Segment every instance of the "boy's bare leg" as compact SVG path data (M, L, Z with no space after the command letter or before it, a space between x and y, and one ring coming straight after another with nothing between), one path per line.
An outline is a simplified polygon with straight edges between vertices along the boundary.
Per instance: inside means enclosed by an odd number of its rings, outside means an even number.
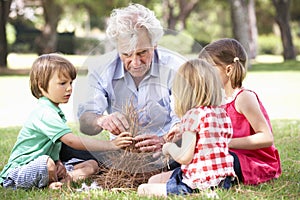
M51 189L59 189L61 188L63 184L60 182L58 182L56 166L54 161L50 158L48 158L47 163L48 172L49 182L49 186L47 186Z
M93 160L88 160L81 163L75 165L73 171L69 172L69 176L71 177L72 181L75 181L81 179L87 178L94 174L98 173L99 169L99 167L97 161Z

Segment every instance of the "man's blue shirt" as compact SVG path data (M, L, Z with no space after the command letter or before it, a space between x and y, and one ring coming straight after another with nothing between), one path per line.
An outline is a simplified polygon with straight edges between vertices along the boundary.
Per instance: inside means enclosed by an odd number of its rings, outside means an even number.
M135 109L138 113L140 131L143 133L153 133L159 136L164 135L176 123L180 121L173 111L173 100L171 91L172 83L175 73L180 66L186 61L184 57L176 53L163 48L157 48L155 51L150 70L144 79L142 80L137 88L130 74L124 70L124 67L116 51L104 55L96 59L90 64L87 83L87 100L79 105L78 110L78 118L85 112L91 112L101 115L106 112L108 113L119 112L124 114L125 110L128 105L134 105Z

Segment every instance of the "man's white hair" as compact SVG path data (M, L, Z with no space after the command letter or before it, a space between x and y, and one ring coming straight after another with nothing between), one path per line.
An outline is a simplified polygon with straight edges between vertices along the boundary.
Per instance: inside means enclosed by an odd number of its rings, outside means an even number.
M118 39L122 38L123 39L127 39L127 41L130 41L131 45L135 44L137 40L137 34L140 28L147 30L152 46L157 45L157 43L164 33L163 28L160 22L156 17L153 11L139 4L130 4L129 6L124 8L114 9L111 14L108 22L108 26L106 32L108 38L116 47L117 45Z

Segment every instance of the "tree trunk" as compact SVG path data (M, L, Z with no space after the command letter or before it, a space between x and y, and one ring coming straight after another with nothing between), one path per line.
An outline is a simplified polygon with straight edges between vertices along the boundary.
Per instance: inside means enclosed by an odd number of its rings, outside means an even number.
M62 11L62 9L59 4L56 3L55 0L42 0L42 5L44 12L44 16L45 24L41 35L37 38L36 42L37 46L37 52L40 56L40 54L51 53L55 52L57 49L57 27Z
M193 10L199 3L199 1L197 0L178 0L174 1L170 0L163 0L163 19L165 23L166 23L169 30L174 31L176 30L176 25L179 23L180 26L178 31L184 30L186 27L186 21L190 14ZM177 7L179 10L178 14L175 14L175 11Z
M12 1L11 0L7 0L5 1L1 0L0 3L0 67L3 68L7 68L7 64L8 48L6 33L6 25L9 13L10 7Z
M256 20L255 7L255 0L249 0L248 7L249 25L249 58L254 59L257 55L257 49L258 45L257 43L258 33Z
M175 15L174 13L175 3L174 3L169 0L163 0L163 20L166 25L168 30L167 33L170 32L170 33L174 31L175 31L176 24L178 19Z
M284 60L294 60L296 59L296 55L293 43L292 36L289 23L289 12L290 0L273 0L273 3L276 9L276 13L275 20L279 26L281 34L281 38L284 51L283 50L283 54Z
M199 3L199 1L197 0L179 0L179 4L180 10L178 17L178 19L180 23L180 30L182 30L186 29L186 21L190 14Z
M249 31L248 12L246 0L230 0L231 7L231 11L232 29L234 38L235 38L242 44L246 51L249 57L250 54L249 41Z

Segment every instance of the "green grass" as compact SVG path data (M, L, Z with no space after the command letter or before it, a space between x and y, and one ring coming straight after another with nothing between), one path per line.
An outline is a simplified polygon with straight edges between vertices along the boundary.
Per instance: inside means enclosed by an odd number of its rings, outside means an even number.
M278 71L276 72L285 71L300 71L300 62L296 60L291 60L289 61L285 61L284 63L280 62L276 63L258 63L254 62L249 70L249 72L254 72L269 71L273 71L271 72Z
M220 199L288 199L299 199L300 191L300 160L299 156L300 148L299 144L300 138L300 120L272 120L275 144L280 154L282 166L282 175L276 180L256 186L248 186L242 185L236 186L229 190L230 191L217 190ZM39 190L35 189L27 191L21 189L17 190L3 189L1 186L0 191L1 197L5 199L116 199L154 199L152 198L144 198L138 197L135 191L118 193L105 190L103 191L77 192L66 187L59 191L54 191L47 189ZM1 137L0 146L2 153L0 157L0 168L1 170L8 160L10 151L16 139L18 132L21 127L10 127L8 128L0 128ZM188 196L185 199L199 199L199 196ZM183 197L171 197L168 199L184 199Z

